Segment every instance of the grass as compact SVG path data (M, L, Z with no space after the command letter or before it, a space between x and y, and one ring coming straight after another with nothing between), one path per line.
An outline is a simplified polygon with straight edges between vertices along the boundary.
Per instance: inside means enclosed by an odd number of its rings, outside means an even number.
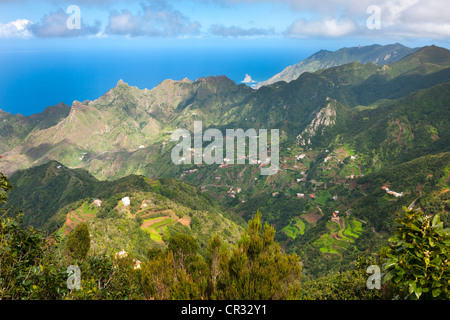
M158 219L159 219L163 216L158 216L156 217L142 220L144 221L142 222L152 221Z
M94 218L98 212L98 208L92 205L88 202L86 201L78 208L74 210L67 213L66 217L67 217L67 215L72 222L74 228L78 223L82 221L86 222ZM58 229L57 234L62 235L64 234L64 232L68 227L68 226L64 221L64 224Z
M151 239L158 242L162 242L163 241L162 238L161 234L157 233L149 232L150 236Z
M303 235L305 231L306 227L306 225L304 221L300 218L298 218L296 224L295 222L295 226L299 229L301 235Z
M297 227L290 225L287 226L282 229L282 230L285 234L293 239L295 239L299 230Z
M324 253L332 253L339 254L339 252L337 250L329 248L321 247L319 250Z
M344 234L350 237L357 238L362 234L363 230L362 226L362 222L359 221L355 219L353 219L349 221L347 217L346 216L345 222L346 220L346 226L348 223L349 227L350 228L346 228L344 232Z
M293 239L295 239L299 234L302 235L304 234L306 228L306 224L305 223L301 218L296 218L298 219L291 219L289 225L285 226L282 230L285 234Z
M338 241L330 236L329 234L323 234L319 239L314 242L315 245L319 246L319 250L324 253L339 253L339 252L336 248L336 247L340 247Z
M339 172L339 176L343 178L347 177L348 176L354 175L358 176L359 174L359 170L357 165L353 163L343 166L345 167Z
M149 227L156 230L162 227L173 223L172 219L170 218L166 218L168 219L165 219L152 225L153 226Z
M97 212L98 211L97 208L87 202L84 202L81 208L83 214L86 215L95 215Z
M323 206L325 206L327 202L331 197L332 199L332 194L327 190L324 191L318 194L315 198L315 202Z
M140 227L149 234L151 239L158 242L162 242L163 241L162 237L162 233L166 230L168 225L172 224L175 222L169 217L167 217L167 218L152 225L146 228L144 228ZM142 222L144 223L147 221L153 221L151 220L161 219L161 217L157 217L155 218L146 219Z
M450 186L450 182L448 182L446 183L447 178L449 177L450 171L450 164L444 168L444 174L442 178L440 180L437 185L444 185L444 187L446 187Z
M334 222L328 222L326 226L329 232L324 234L318 239L314 243L315 246L319 247L319 250L324 253L338 253L346 250L353 245L355 240L361 235L363 230L361 222L351 218L345 217L341 217L344 222L344 228L342 228ZM331 237L331 234L337 232L338 239Z

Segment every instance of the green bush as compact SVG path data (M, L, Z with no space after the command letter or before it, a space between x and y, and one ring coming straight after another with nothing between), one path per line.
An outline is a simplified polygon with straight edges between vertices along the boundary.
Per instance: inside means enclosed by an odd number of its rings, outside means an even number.
M396 235L389 240L393 243L391 249L387 254L387 260L384 267L387 272L384 280L389 281L399 289L399 298L406 299L443 299L448 300L450 297L450 228L444 229L439 214L432 215L426 215L419 211L407 210L406 207L397 220L398 225Z

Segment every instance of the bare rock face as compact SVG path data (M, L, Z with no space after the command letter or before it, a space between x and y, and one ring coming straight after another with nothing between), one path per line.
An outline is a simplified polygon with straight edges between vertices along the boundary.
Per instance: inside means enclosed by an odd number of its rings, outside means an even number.
M311 144L311 138L317 135L322 135L327 127L334 125L336 121L336 105L334 101L331 101L327 103L326 107L322 108L311 122L303 131L300 135L297 136L297 143L303 146Z

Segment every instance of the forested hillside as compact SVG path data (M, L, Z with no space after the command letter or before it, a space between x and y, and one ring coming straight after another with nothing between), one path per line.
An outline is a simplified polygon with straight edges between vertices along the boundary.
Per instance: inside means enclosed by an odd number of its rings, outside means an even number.
M72 298L239 299L359 299L403 297L412 298L448 298L447 280L450 177L450 51L436 46L410 49L397 46L386 48L374 47L364 49L360 59L353 58L353 50L339 51L343 58L335 61L326 51L321 53L327 66L304 72L287 82L279 81L255 90L223 76L177 81L167 80L150 90L133 87L120 80L115 87L94 101L75 102L71 107L61 104L29 117L1 113L0 171L3 175L2 207L2 232L20 242L30 235L36 260L16 269L36 271L37 280L46 282L34 268L50 263L56 286L64 265L78 259L91 277L81 292L54 291L42 287L36 292L25 285L13 296ZM177 141L171 141L171 134L180 127L192 132L194 120L202 121L204 129L218 129L225 137L226 129L279 129L279 165L275 175L261 175L264 164L250 164L246 150L245 164L230 163L223 154L223 163L180 164L172 162L171 153ZM378 291L367 291L364 279L367 265L383 266L391 281ZM108 270L117 263L113 255L122 251L128 252L122 275L96 274L97 262ZM118 293L108 293L95 284L100 278L117 287ZM15 271L13 253L0 248L1 253ZM138 273L125 266L134 259L143 263ZM385 49L397 51L398 55L380 61ZM11 205L23 213L19 220L13 211L6 208ZM413 258L419 248L428 254ZM77 252L78 240L87 251ZM131 289L125 289L124 281L128 276ZM17 254L30 254L16 246ZM4 236L4 248L11 248ZM46 242L53 233L54 241ZM433 272L441 272L436 280Z

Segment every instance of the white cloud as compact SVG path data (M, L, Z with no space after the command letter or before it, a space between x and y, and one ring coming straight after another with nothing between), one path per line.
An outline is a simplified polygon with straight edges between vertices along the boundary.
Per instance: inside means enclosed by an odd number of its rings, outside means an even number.
M199 33L200 27L200 23L196 22L191 22L190 19L177 10L175 10L164 1L156 1L148 4L140 3L143 11L134 15L128 10L123 10L120 13L116 10L112 11L109 17L109 22L105 30L106 34L134 36L171 37L189 34L195 34Z
M46 15L42 18L40 22L30 25L29 29L34 36L43 38L60 37L74 37L92 35L96 34L100 32L100 22L96 21L95 26L89 26L81 22L80 29L69 29L67 26L67 21L69 17L61 8L57 11Z
M32 37L32 35L28 28L32 23L32 22L26 19L18 19L5 24L0 24L0 38L28 38Z
M130 11L124 10L120 13L115 10L110 15L109 19L109 23L106 28L106 33L120 35L125 35L138 36L143 35L143 31L141 26L143 23L143 18L140 16L133 16Z
M350 36L382 38L393 38L401 40L401 38L413 38L446 39L450 38L448 11L449 11L449 0L443 0L331 0L321 1L299 0L198 0L221 3L231 6L237 6L241 4L249 4L256 5L262 3L270 3L274 5L287 7L293 12L299 12L312 15L310 20L304 19L297 20L290 24L285 33L289 37L306 38L319 36L332 38ZM366 25L366 21L369 16L366 11L370 5L378 5L381 10L381 30L369 30Z
M340 21L335 20L337 19L319 20L310 20L300 19L291 24L286 31L286 35L294 38L323 37L339 37L349 35L357 29L356 25L350 20Z
M227 27L220 24L216 24L211 26L209 32L214 35L226 37L255 37L271 35L275 33L273 28L266 29L260 28L250 28L246 29L236 26L231 26Z
M314 37L335 38L350 36L401 40L411 38L450 39L450 31L448 13L449 0L324 0L320 1L302 0L192 0L188 3L203 8L190 12L199 12L198 21L193 21L183 13L173 8L168 0L133 0L137 3L141 3L141 10L137 12L126 10L112 10L127 2L123 0L75 0L73 1L87 7L103 8L110 11L109 18L103 23L108 25L104 30L105 35L164 37L190 37L200 34L202 18L206 21L210 19L202 17L203 10L213 3L220 4L210 12L219 13L223 6L233 7L237 10L248 10L250 17L253 7L258 10L257 6L271 4L274 14L283 14L290 10L288 17L298 13L302 19L280 21L268 16L265 23L256 28L245 28L237 21L233 20L231 25L214 24L208 29L209 35L228 37L268 37L276 34L272 25L279 30L284 30L286 36L296 38L310 38ZM63 28L66 16L62 10L45 16L34 24L27 19L19 19L0 25L0 38L52 37L86 36L100 33L99 22L91 26L85 24L80 31ZM371 30L367 28L366 21L369 16L366 9L372 5L380 6L381 29ZM29 0L0 0L0 3L12 2L24 4ZM51 3L72 3L72 0L44 0Z

